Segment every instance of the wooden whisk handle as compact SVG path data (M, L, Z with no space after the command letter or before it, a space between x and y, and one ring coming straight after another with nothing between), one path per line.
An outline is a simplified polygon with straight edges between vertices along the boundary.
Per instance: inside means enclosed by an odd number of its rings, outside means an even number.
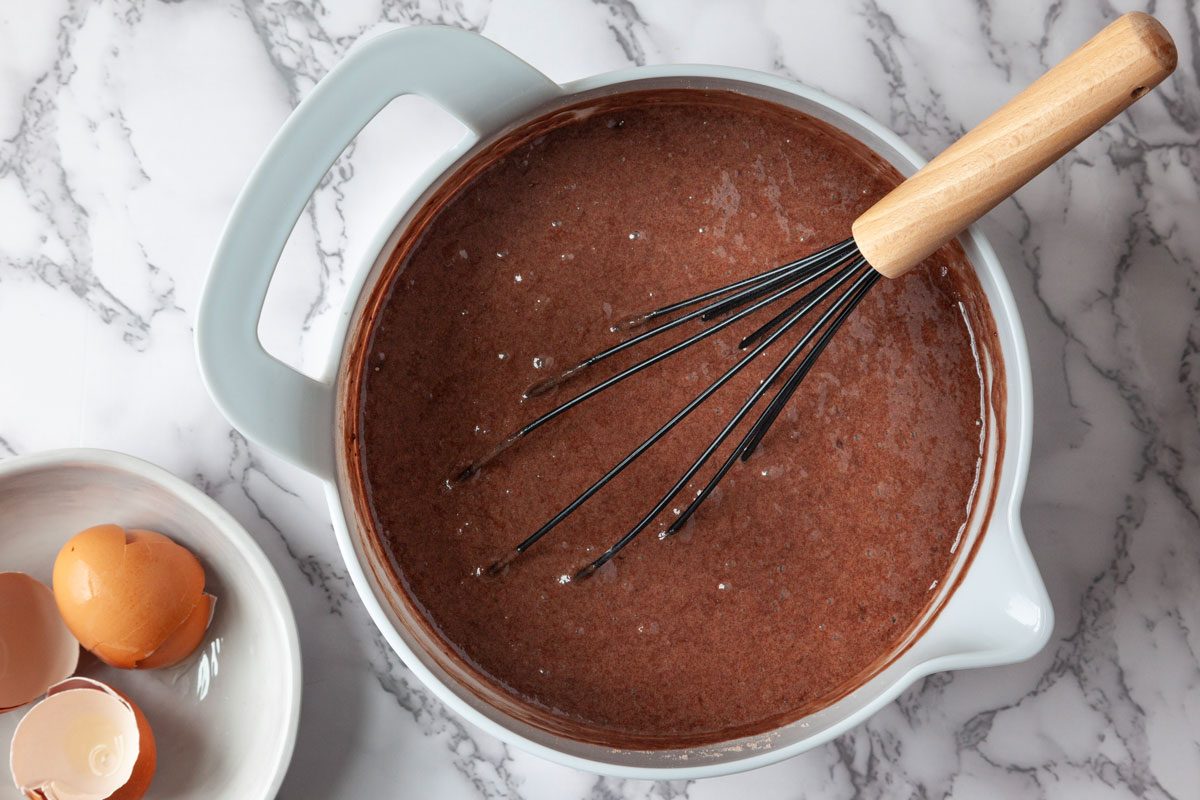
M853 236L866 260L886 277L896 277L908 271L1146 93L1174 70L1177 60L1175 45L1165 28L1151 16L1137 11L1121 16L861 215L852 225Z

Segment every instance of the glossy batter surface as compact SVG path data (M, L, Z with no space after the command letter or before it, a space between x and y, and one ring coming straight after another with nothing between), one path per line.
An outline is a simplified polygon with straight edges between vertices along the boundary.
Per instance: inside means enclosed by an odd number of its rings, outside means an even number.
M665 440L497 578L479 573L558 510L734 362L736 341L756 325L744 324L618 386L536 433L467 484L446 490L445 479L526 421L631 361L619 359L545 397L521 403L523 388L618 340L609 327L615 320L785 262L848 236L851 220L900 180L889 167L831 128L776 106L720 93L678 92L634 96L520 144L444 205L407 256L376 318L366 358L359 437L375 526L402 585L447 646L515 698L578 727L580 739L649 747L717 741L769 729L823 705L855 685L890 653L921 614L947 569L965 521L980 453L981 385L960 298L979 289L957 250L945 249L904 279L880 282L830 345L754 458L736 467L680 536L660 541L670 510L611 564L587 582L563 581L628 530L675 481L784 351L780 348L720 392Z

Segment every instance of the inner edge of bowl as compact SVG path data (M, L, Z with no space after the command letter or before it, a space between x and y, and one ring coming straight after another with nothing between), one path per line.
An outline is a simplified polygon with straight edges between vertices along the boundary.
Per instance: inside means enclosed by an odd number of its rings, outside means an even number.
M477 151L537 118L566 105L632 91L662 88L686 88L734 91L787 106L825 122L860 141L906 176L918 170L921 160L890 131L851 108L793 82L741 70L706 67L646 68L588 79L567 87L563 96L520 117L501 130L455 150L430 171L432 179L397 208L394 223L363 276L351 314L345 316L347 335L337 359L335 422L337 477L328 494L336 523L345 523L349 546L368 579L368 587L384 620L373 614L389 640L412 669L454 699L451 705L485 730L563 764L634 777L723 774L778 760L826 741L870 715L927 671L919 660L903 663L913 644L926 633L964 576L990 519L1005 512L995 507L1007 485L1018 502L1020 481L1007 470L1002 445L1010 436L1026 437L1024 413L1012 424L1010 412L1002 436L992 404L980 490L991 502L978 503L960 552L938 593L903 641L868 679L824 709L766 733L704 747L680 749L624 750L567 739L530 724L502 710L511 700L489 703L464 683L460 669L447 670L441 660L443 645L403 618L410 600L395 586L357 507L346 464L358 455L346 447L348 389L358 386L350 368L366 308L399 240L429 200ZM960 241L990 303L1004 366L1012 362L1010 332L1001 322L1015 323L1004 277L989 248L974 247L973 235ZM989 389L999 388L1011 401L1019 399L1004 391L1023 371L996 385L988 372ZM710 74L678 74L690 68ZM1007 313L997 316L997 304Z

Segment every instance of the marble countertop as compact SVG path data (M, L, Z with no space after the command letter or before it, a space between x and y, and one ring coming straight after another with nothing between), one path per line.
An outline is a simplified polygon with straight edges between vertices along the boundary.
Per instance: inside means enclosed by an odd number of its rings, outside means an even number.
M163 465L214 496L252 532L280 573L299 620L304 662L303 720L283 797L592 798L606 800L947 797L1183 798L1200 796L1200 137L1200 8L1188 0L1159 0L1151 6L1180 44L1180 69L1166 84L996 209L983 223L1013 284L1031 346L1036 412L1032 469L1022 517L1058 614L1053 640L1039 656L1016 666L932 676L858 728L825 747L754 773L699 782L653 783L605 779L555 766L502 745L464 723L418 684L387 647L358 602L336 549L318 481L247 442L219 415L200 382L191 341L199 292L218 232L247 173L290 110L361 34L387 26L436 22L480 30L560 82L637 63L705 62L754 68L794 77L861 107L926 154L934 154L1131 4L1072 0L817 3L780 0L419 0L96 2L2 0L0 18L0 454L79 445L120 449ZM352 264L398 192L457 134L457 122L411 97L390 105L342 158L302 218L270 296L262 333L269 349L301 367L320 364Z

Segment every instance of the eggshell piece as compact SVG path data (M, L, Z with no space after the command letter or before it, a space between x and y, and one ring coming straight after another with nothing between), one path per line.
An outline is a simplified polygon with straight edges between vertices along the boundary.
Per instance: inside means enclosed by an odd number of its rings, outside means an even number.
M138 744L139 750L130 779L105 800L139 800L148 790L154 776L157 764L157 752L156 741L148 720L138 705L125 693L104 683L88 678L76 677L64 681L51 688L47 694L54 694L63 690L83 688L108 692L118 697L126 703L135 715L139 737Z
M119 795L124 800L135 800L143 795L155 768L156 750L148 722L134 704L111 687L88 678L71 678L50 688L46 698L34 706L19 723L14 733L10 754L10 766L15 784L27 797L60 800L105 800Z
M70 676L76 668L79 655L79 644L71 634L60 615L51 589L28 575L16 572L0 573L0 712L24 705L39 697L52 685Z
M109 688L128 703L135 715L139 736L140 751L129 780L106 800L140 800L147 792L155 774L157 763L157 751L156 742L148 720L140 708L126 695L118 690Z
M212 594L204 593L186 620L151 655L139 662L138 667L144 669L155 669L172 665L180 662L194 652L201 643L211 621L215 608L216 599Z
M129 669L139 668L182 628L194 635L194 627L187 625L203 600L205 579L203 568L193 554L161 533L102 524L78 533L63 546L55 562L53 576L54 594L64 621L84 647L112 666ZM174 642L168 658L155 659L157 667L177 662L192 651L180 654L182 646ZM192 649L202 637L196 635Z

